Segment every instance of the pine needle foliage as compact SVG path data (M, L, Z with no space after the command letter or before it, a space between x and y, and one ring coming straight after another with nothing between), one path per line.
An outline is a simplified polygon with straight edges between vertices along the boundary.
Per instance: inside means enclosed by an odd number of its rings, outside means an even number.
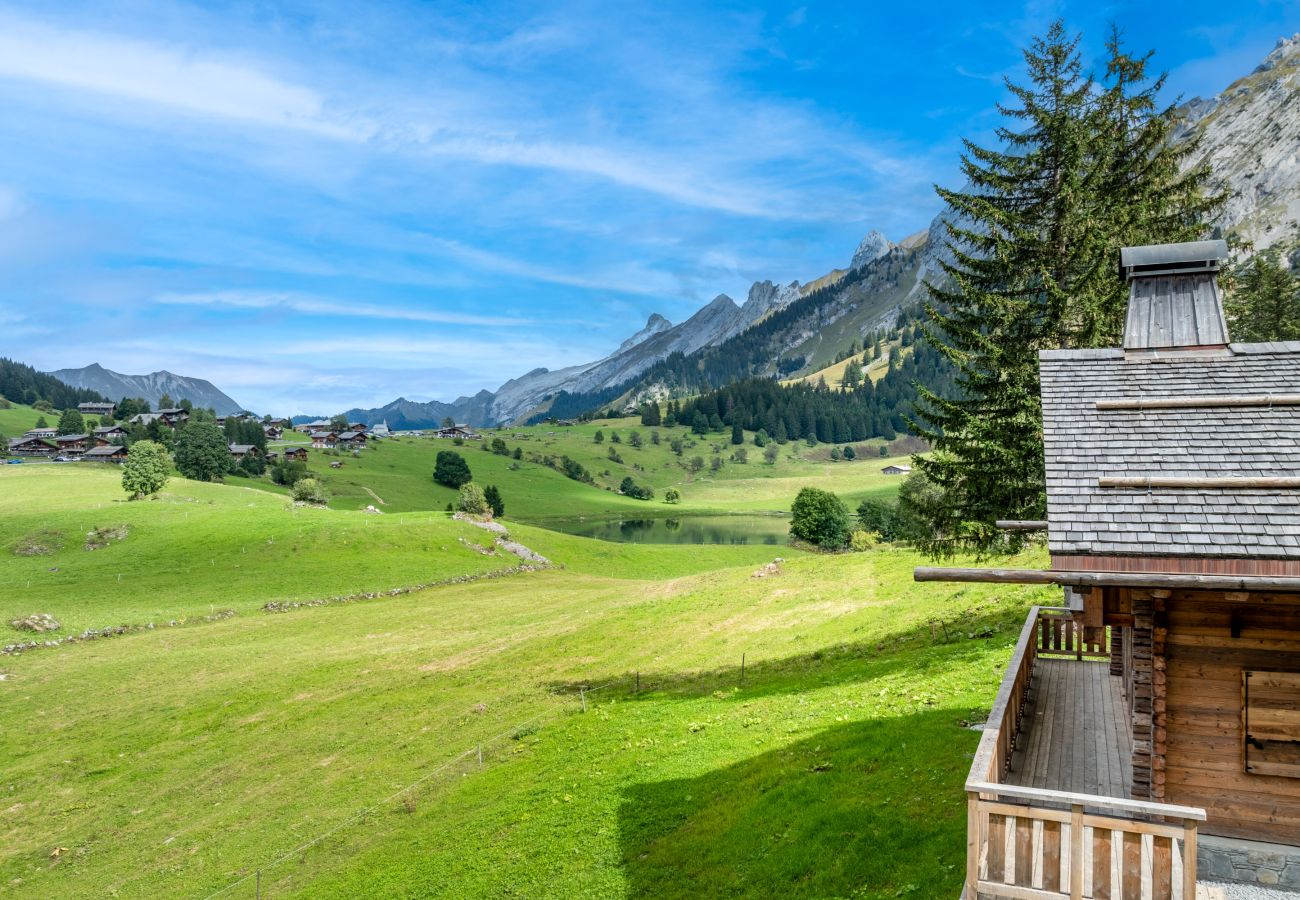
M931 555L944 556L962 550L1016 550L1025 538L1000 534L993 524L999 518L1043 519L1045 502L1038 354L1043 350L1117 345L1122 333L1127 293L1116 266L1120 246L1195 239L1205 231L1201 224L1221 199L1207 194L1205 167L1184 168L1195 143L1169 141L1176 122L1173 108L1156 105L1164 77L1148 75L1149 54L1136 58L1125 51L1118 30L1109 35L1106 72L1100 80L1083 69L1078 38L1059 21L1025 50L1026 83L1006 82L1012 101L997 108L1004 119L993 148L966 141L961 167L968 183L962 190L936 189L956 214L947 227L952 260L943 264L944 277L928 284L926 337L958 368L956 391L942 395L924 388L914 428L936 448L934 455L914 461L935 488L925 509L912 510L927 520L934 534L920 543Z

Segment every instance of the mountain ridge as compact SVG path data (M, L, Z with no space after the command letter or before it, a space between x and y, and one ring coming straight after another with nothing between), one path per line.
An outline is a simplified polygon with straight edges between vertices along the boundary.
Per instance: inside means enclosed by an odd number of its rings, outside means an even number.
M196 407L213 409L217 415L231 415L244 410L239 404L206 379L178 375L163 369L144 375L127 375L105 368L96 362L79 369L62 369L46 373L72 387L96 392L113 399L127 397L144 399L156 407L163 395L169 395L175 403L187 398Z

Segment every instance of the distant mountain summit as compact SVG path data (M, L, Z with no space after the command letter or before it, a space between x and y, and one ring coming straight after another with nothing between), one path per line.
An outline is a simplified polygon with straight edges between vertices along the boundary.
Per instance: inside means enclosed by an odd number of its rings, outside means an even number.
M217 415L232 415L244 409L235 401L207 380L178 375L164 370L144 375L125 375L105 368L96 363L79 369L64 369L46 373L73 387L95 391L114 400L125 397L146 399L156 408L160 399L167 394L175 403L187 398L195 407L214 409Z

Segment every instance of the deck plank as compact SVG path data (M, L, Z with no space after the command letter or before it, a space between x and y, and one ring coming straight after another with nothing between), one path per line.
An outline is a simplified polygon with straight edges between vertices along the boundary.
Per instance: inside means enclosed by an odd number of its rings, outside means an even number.
M1107 663L1064 659L1039 659L1033 678L1032 700L1024 718L1024 729L1006 781L1019 785L1120 797L1131 796L1131 739L1119 677L1109 675Z

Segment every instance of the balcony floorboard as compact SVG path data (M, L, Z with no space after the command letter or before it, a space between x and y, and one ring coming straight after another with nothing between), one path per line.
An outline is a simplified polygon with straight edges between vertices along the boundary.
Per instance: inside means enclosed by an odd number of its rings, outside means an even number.
M1035 666L1029 703L1025 710L1021 734L1006 782L1023 786L1125 798L1132 796L1131 735L1119 677L1110 676L1106 662L1040 658Z

